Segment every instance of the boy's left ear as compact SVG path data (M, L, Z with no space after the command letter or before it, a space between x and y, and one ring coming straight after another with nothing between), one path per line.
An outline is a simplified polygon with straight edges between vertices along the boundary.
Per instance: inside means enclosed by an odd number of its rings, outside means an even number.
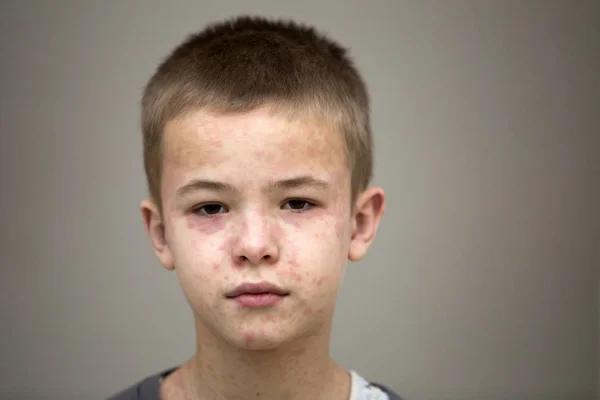
M348 258L351 261L357 261L363 258L374 238L376 233L385 208L385 195L383 189L376 187L370 187L359 195L356 201L352 224L351 240Z

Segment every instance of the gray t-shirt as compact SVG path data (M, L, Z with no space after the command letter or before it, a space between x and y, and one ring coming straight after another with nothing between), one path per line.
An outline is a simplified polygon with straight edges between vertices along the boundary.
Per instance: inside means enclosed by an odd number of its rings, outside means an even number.
M109 398L108 400L160 400L160 381L178 368L173 368L159 374L153 375L148 377L136 384ZM402 400L399 396L386 387L380 384L370 383L355 371L350 371L352 381L350 400Z

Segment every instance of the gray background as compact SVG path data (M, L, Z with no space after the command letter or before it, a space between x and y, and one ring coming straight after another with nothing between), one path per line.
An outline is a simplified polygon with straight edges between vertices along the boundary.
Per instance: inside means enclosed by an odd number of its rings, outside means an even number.
M183 361L193 350L193 321L174 274L166 273L154 258L138 212L139 202L145 195L138 116L141 89L160 59L186 36L209 22L244 12L289 17L313 24L349 46L371 90L377 151L375 183L387 189L388 208L377 240L365 261L350 265L335 321L332 353L344 365L392 387L408 399L594 399L598 388L598 325L599 208L600 3L596 1L440 1L436 2L362 1L274 1L180 2L116 1L1 1L0 6L0 128L1 312L0 397L10 399L100 399L142 378Z

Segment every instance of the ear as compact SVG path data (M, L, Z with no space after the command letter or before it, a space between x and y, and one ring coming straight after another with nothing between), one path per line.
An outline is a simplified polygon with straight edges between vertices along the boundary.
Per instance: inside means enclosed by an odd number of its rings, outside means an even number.
M174 266L172 256L166 237L165 226L162 220L162 217L155 203L150 200L145 200L141 203L140 208L142 215L145 228L150 238L154 252L164 267L168 270L173 270Z
M367 189L359 195L356 201L353 216L350 248L348 258L351 261L357 261L363 258L372 242L373 241L385 208L385 195L382 189L377 187L373 187Z

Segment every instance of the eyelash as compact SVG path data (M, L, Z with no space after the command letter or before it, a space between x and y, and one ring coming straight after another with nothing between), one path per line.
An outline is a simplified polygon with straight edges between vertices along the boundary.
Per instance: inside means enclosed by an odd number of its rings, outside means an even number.
M297 198L293 198L285 201L282 206L282 207L287 204L291 202L301 202L306 206L300 209L296 209L290 208L289 211L296 213L302 213L312 209L317 205L315 203L306 199ZM212 214L208 214L201 211L206 207L211 206L218 206L226 210L228 209L223 205L219 203L205 203L194 208L193 212L204 217L213 218L223 213L219 212Z

